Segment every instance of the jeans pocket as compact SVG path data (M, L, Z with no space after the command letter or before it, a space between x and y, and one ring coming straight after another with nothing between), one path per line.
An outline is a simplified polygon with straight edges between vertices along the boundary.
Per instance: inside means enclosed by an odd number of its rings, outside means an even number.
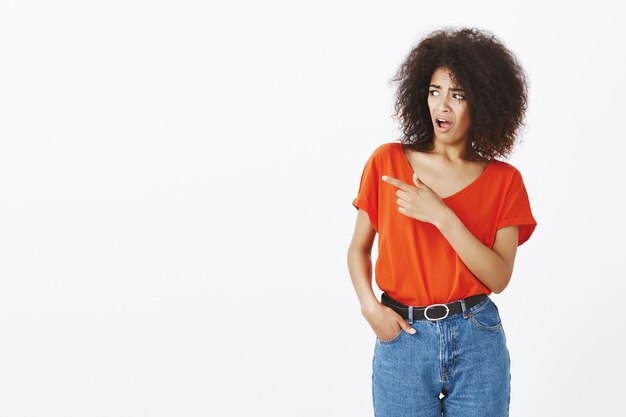
M502 324L496 304L492 302L489 298L486 303L475 311L471 311L469 314L471 323L477 328L484 331L497 331L502 329Z
M392 338L387 340L381 339L378 336L377 338L378 342L382 344L389 344L399 339L400 335L405 331L401 328L398 334Z

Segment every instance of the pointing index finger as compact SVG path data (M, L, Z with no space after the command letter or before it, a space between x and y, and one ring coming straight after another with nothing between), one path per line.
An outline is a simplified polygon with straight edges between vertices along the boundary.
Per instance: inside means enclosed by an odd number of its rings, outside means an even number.
M404 191L408 191L409 187L409 185L402 181L398 179L389 176L383 175L382 180L387 182L403 190Z

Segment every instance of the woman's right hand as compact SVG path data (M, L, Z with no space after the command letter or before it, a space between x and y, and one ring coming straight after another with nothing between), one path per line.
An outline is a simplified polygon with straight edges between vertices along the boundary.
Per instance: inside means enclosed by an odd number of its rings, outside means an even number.
M406 331L407 333L414 334L415 330L405 319L392 309L378 302L371 309L361 312L370 325L378 338L383 341L389 341L398 336L400 331Z

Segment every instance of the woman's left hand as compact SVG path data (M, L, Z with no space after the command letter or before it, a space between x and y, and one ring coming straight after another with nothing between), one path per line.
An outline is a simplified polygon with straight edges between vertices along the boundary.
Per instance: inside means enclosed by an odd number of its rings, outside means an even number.
M399 212L411 218L430 223L440 228L443 221L448 213L449 208L436 193L419 179L415 173L413 175L414 186L408 184L398 179L387 176L381 177L384 181L400 189L396 191L398 208Z

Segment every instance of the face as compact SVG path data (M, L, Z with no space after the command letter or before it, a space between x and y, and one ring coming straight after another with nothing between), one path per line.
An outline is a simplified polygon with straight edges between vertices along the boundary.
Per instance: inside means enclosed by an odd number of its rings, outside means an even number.
M429 88L428 103L434 129L435 139L448 144L452 144L466 141L469 135L471 124L471 120L469 108L465 99L465 92L458 86L453 84L448 69L442 67L433 72Z

